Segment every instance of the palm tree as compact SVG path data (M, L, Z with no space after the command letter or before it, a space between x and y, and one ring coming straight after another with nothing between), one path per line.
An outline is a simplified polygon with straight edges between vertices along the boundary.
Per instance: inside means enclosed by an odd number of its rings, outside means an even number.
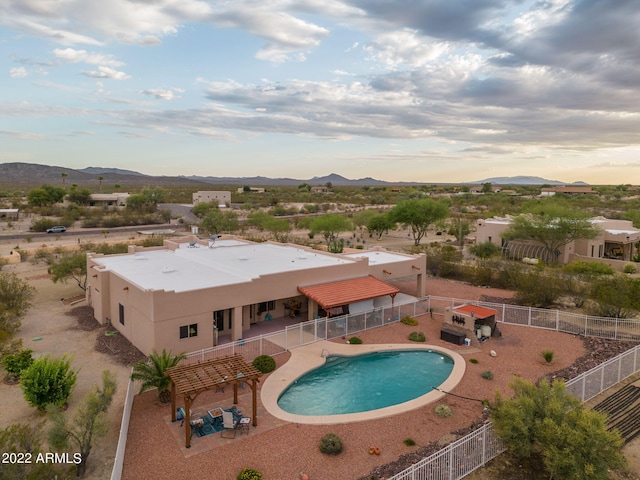
M103 176L99 176L98 179L99 180L100 192L102 192L102 183L104 179L104 177Z
M140 361L134 365L131 380L138 380L142 381L140 393L153 388L158 388L158 397L162 403L167 403L171 401L170 390L169 390L171 382L169 377L166 374L166 370L177 365L182 359L186 358L186 354L173 355L169 352L163 349L162 354L158 354L154 349L149 356L147 361Z

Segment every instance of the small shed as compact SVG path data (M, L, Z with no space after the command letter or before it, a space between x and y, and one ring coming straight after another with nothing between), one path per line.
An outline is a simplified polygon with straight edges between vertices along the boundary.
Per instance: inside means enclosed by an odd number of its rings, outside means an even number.
M14 209L0 208L0 218L6 218L10 220L18 220L19 218L19 209Z
M483 337L488 337L497 334L496 323L496 317L499 312L493 309L472 305L467 304L460 306L446 309L445 313L444 324L450 325L471 333L474 336L479 339Z

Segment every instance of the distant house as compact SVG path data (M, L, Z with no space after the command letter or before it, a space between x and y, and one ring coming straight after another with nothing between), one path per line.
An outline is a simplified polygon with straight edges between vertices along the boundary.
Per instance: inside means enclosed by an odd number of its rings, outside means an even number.
M193 205L196 205L200 203L215 203L218 205L223 205L225 206L231 203L231 191L196 191L192 196Z
M310 188L310 192L313 193L326 193L330 190L325 186L313 186Z
M577 195L594 194L598 194L589 186L556 186L558 187L541 188L540 196L552 196L558 193L562 193L570 195Z
M0 218L5 218L11 220L15 220L19 219L19 209L0 209Z
M251 193L265 193L265 188L259 187L249 187L249 190L247 190ZM245 192L245 188L244 187L240 187L237 189L237 193L243 193Z
M128 198L131 194L124 192L120 192L116 193L102 194L103 193L95 194L91 194L89 204L91 206L125 206Z
M625 262L632 261L633 257L640 254L635 244L640 241L640 230L633 227L632 221L609 219L602 217L594 217L590 221L601 229L602 233L594 239L578 239L559 248L557 260L560 264L565 264L575 260L592 260L601 259L602 263L608 263L615 267L623 266ZM476 228L476 243L490 242L503 248L506 254L513 258L537 258L544 261L544 252L542 247L538 242L526 240L506 241L502 238L502 233L509 228L513 217L508 216L477 220Z

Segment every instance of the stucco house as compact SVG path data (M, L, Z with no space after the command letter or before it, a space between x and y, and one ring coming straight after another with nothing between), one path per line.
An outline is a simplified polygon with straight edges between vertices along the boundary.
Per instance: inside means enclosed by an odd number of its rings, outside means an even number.
M332 254L296 245L272 243L254 243L231 237L208 242L190 236L179 240L166 240L163 247L142 248L132 246L127 254L106 256L88 253L87 258L87 302L94 310L94 317L102 324L109 323L145 354L164 348L175 352L194 351L214 346L218 334L229 334L232 340L242 339L254 323L291 315L305 321L316 317L358 312L393 303L399 291L385 280L415 278L419 297L425 294L426 258L424 254L409 255L375 249L348 254Z
M91 194L89 202L90 206L125 206L128 198L130 194L126 192L116 192L114 193L97 193Z
M557 261L563 265L574 260L595 260L610 264L616 268L621 269L626 262L632 261L635 255L640 255L640 251L636 245L640 240L640 231L634 227L631 221L611 219L599 216L589 220L601 229L601 234L593 239L578 239L560 248ZM525 258L537 258L542 259L542 247L535 241L514 241L507 243L502 237L502 233L511 225L512 216L478 219L476 226L476 243L483 243L488 241L499 246L512 257L520 259Z
M200 203L214 203L220 206L228 206L231 202L231 191L198 191L192 194L192 201L194 206Z

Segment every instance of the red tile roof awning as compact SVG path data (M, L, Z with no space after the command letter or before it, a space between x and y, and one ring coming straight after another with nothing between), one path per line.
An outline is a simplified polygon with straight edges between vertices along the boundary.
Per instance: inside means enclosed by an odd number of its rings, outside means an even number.
M459 307L454 308L454 311L460 313L470 315L476 318L482 319L487 318L491 316L497 315L499 312L495 310L473 305L464 305Z
M298 285L298 291L314 301L323 308L327 309L384 296L389 295L393 297L399 292L399 289L383 282L371 276L304 287Z

